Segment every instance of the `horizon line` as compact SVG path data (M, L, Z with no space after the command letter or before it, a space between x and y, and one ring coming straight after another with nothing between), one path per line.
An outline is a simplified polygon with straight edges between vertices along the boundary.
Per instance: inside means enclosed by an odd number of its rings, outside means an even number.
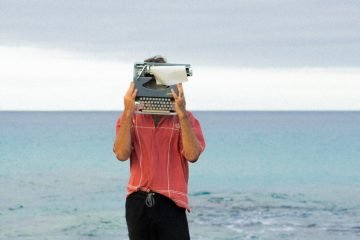
M319 110L311 109L237 109L233 110L188 110L186 111L195 112L360 112L360 109L353 109L349 110L343 109L317 109ZM80 110L65 110L67 109L61 110L54 110L51 109L47 110L0 110L0 112L123 112L123 110Z

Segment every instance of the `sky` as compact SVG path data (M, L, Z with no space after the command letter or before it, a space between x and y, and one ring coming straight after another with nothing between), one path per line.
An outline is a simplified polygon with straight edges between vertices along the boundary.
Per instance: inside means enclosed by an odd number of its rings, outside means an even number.
M158 54L164 55L170 63L191 63L194 74L184 86L188 109L197 110L360 110L360 26L360 2L356 0L337 1L333 0L242 0L214 1L208 0L184 1L105 0L101 1L83 0L60 1L50 0L0 0L0 110L121 110L123 106L123 97L132 79L133 63Z

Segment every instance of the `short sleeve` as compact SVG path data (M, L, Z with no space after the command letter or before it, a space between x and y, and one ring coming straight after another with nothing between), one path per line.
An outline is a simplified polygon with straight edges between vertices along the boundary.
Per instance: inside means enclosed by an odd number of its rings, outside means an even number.
M204 150L206 145L204 135L203 135L200 123L193 115L191 112L188 112L189 120L190 118L190 123L195 134L199 142L200 146L200 152L201 154Z
M202 132L201 126L199 121L195 118L191 112L187 112L187 114L192 130L193 130L198 141L200 146L200 155L204 150L206 145L204 136ZM180 142L179 140L180 148L181 153L183 149L182 140L180 136Z
M123 114L123 112L118 118L115 125L115 139L119 132L119 129L120 127ZM131 128L131 134L132 140L134 137L134 130L132 126ZM133 141L132 141L131 145L133 149ZM115 145L115 141L114 139L114 143ZM134 119L131 120L134 121Z

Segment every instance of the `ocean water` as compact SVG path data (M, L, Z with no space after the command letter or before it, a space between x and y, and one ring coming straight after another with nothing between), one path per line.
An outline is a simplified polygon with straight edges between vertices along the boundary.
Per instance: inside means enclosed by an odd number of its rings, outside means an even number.
M208 144L198 163L191 164L189 191L192 210L188 217L192 239L317 239L360 239L360 112L193 112L200 121ZM0 239L127 239L124 205L125 190L130 162L118 162L113 155L112 146L115 135L115 123L119 112L0 112Z

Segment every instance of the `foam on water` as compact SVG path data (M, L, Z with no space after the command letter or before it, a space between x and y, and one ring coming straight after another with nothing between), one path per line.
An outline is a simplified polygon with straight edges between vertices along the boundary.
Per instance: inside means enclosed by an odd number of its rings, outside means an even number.
M224 233L223 237L218 239L231 239L231 237L236 236L240 239L247 239L251 234L251 239L276 239L280 238L313 239L331 239L340 234L345 239L357 239L360 235L359 227L360 225L360 203L357 205L349 205L346 203L327 199L325 195L321 196L302 193L280 192L251 192L225 193L214 193L201 196L196 194L194 201L195 205L193 208L194 213L190 214L190 217L196 226L194 235L201 235L205 227L210 226L220 229L226 228L231 232ZM357 193L352 196L360 198L359 189L358 188ZM338 189L339 193L345 189ZM318 238L313 238L315 234Z

